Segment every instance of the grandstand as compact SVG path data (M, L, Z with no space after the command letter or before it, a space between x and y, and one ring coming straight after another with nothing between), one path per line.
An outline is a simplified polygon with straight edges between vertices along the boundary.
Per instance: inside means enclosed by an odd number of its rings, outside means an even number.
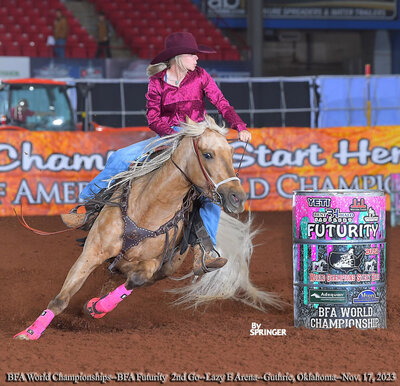
M78 58L93 57L97 47L95 40L80 24L73 14L72 14L60 0L3 0L0 9L0 55L9 56L49 57L53 56L52 48L46 44L48 36L52 35L55 16L55 10L60 9L67 19L69 24L69 36L67 41L66 56L72 58Z
M156 53L162 50L165 36L174 31L189 31L195 34L198 43L211 46L217 49L217 54L207 55L202 55L202 59L223 60L240 60L240 55L238 49L230 41L190 0L153 0L144 2L140 0L90 0L96 11L104 13L115 31L116 35L122 38L125 48L129 49L131 56L146 59L154 57ZM79 15L74 15L61 0L2 0L0 8L0 56L53 57L52 47L46 44L48 36L52 35L56 9L60 9L67 19L69 24L69 34L66 47L66 58L93 58L96 52L97 44L95 39L79 21Z

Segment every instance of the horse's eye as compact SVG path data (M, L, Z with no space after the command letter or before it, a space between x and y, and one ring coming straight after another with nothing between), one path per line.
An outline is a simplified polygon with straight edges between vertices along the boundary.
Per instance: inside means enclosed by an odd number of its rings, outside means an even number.
M208 153L203 153L204 158L208 159L212 159L213 158L212 154Z

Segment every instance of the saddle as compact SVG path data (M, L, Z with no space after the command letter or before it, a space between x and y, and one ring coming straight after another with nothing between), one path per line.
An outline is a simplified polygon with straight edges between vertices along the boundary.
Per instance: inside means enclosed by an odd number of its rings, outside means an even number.
M175 252L175 246L178 229L178 222L187 220L187 214L190 210L192 203L199 194L195 188L191 188L183 201L182 207L175 213L174 217L158 228L157 230L153 231L140 227L128 216L128 201L130 189L130 184L125 184L119 205L121 210L122 216L124 223L123 244L120 253L114 258L110 259L112 261L109 267L109 270L114 273L114 268L119 261L124 258L128 250L137 245L146 238L159 236L166 233L166 237L163 255L160 267L166 262L170 261ZM169 238L169 231L174 228L174 233L170 242Z
M70 213L61 215L64 224L72 228L85 230L89 230L103 207L105 205L120 206L122 217L124 222L123 245L120 253L116 256L109 259L110 264L109 269L112 273L116 272L115 267L120 260L124 257L128 250L137 245L146 238L155 237L166 233L166 237L161 266L166 262L170 261L174 254L179 250L181 255L186 252L187 248L190 246L200 245L202 253L200 259L194 259L200 261L199 267L201 271L208 272L206 265L205 259L209 252L213 252L214 248L211 240L200 216L200 206L201 208L200 194L194 187L190 190L184 200L181 208L171 219L154 231L149 230L138 226L128 215L128 201L130 189L130 184L126 183L118 200L111 202L110 199L114 192L109 190L103 189L93 198L84 204L79 205L72 209ZM177 236L178 224L182 220L184 221L183 232L183 238L179 247L175 245ZM84 213L78 213L78 209L83 205L87 211ZM169 240L169 232L173 227L175 230L172 239ZM80 244L84 246L84 240L79 239Z

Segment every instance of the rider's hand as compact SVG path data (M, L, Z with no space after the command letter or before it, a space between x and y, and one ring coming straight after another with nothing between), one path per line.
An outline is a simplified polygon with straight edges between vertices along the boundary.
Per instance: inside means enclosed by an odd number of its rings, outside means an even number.
M243 130L238 133L238 139L244 142L250 141L251 139L251 133L247 130Z

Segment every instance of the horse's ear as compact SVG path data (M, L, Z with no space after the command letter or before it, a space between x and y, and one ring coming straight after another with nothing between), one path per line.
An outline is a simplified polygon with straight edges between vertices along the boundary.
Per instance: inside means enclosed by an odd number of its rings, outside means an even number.
M195 122L192 120L191 120L189 116L186 116L186 123L190 125L194 125L197 123Z

